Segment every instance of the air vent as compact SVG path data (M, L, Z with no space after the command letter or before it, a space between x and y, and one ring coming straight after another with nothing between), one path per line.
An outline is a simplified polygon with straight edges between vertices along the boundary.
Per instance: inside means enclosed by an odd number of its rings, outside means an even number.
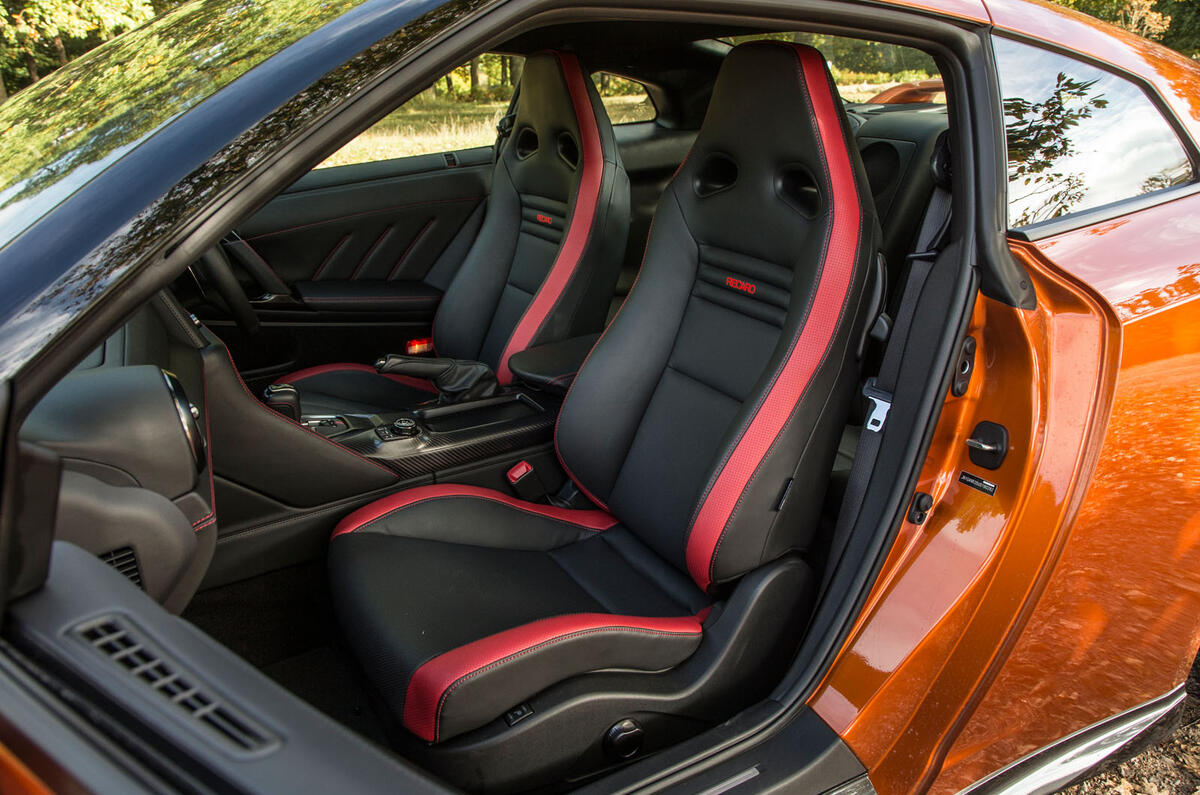
M115 569L133 583L144 590L144 587L136 554L132 547L124 546L100 555L101 560Z
M78 625L73 631L76 636L158 694L168 703L211 732L218 739L240 751L260 751L277 743L276 739L229 705L222 702L194 675L185 671L177 662L148 644L143 636L123 617L109 616Z

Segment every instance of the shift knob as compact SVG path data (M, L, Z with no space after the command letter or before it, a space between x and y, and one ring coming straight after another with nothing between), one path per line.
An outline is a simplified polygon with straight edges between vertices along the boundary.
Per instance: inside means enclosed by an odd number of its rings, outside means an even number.
M301 408L298 390L292 384L273 384L266 387L264 391L264 400L266 405L288 418L298 423L301 419Z

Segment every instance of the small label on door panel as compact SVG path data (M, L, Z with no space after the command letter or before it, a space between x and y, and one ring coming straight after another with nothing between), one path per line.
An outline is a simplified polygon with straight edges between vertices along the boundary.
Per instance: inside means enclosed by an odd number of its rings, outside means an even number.
M963 470L960 474L959 481L968 486L991 496L995 495L997 488L997 484Z

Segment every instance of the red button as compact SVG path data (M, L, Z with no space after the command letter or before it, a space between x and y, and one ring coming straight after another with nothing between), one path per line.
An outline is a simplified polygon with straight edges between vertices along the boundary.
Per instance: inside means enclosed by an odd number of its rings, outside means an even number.
M521 461L513 467L507 472L507 477L511 484L515 484L533 471L533 467L526 461Z

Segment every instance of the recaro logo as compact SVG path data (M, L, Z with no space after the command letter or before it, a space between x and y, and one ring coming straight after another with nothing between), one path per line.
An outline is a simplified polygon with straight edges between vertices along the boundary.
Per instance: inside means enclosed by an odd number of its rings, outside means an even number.
M547 215L541 214L536 214L536 220L540 223L549 225L553 223L553 219Z
M727 276L725 280L726 285L734 289L742 291L752 295L756 293L756 284L741 280L731 276Z

